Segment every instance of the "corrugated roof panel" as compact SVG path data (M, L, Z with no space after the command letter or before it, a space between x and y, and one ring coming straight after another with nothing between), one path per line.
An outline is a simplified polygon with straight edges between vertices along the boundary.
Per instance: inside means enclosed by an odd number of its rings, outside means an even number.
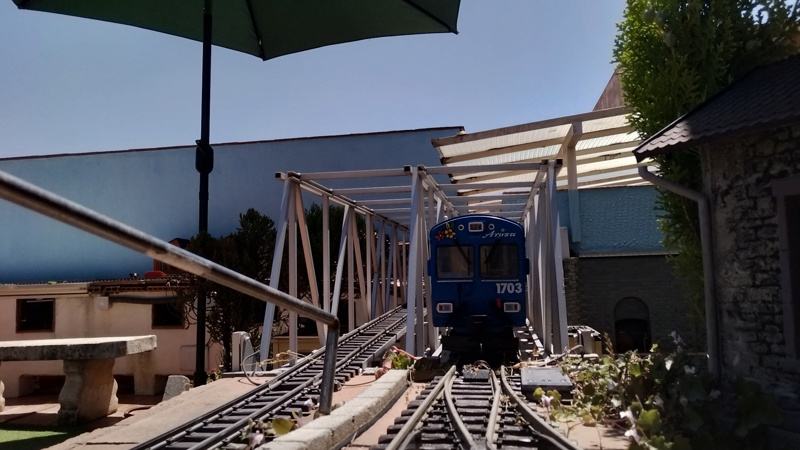
M634 147L640 142L640 140L637 133L631 132L616 134L596 138L584 139L579 140L576 144L576 151L593 149L611 145L629 143Z
M625 115L617 115L609 117L584 121L582 125L583 133L587 133L615 128L619 128L628 127L628 123Z
M482 157L461 162L447 163L448 166L478 165L511 163L523 161L528 161L532 160L537 161L544 159L552 159L559 151L561 145L552 145L550 146L504 154L487 157Z
M590 172L601 171L608 171L623 167L629 167L637 164L636 158L632 154L628 153L625 157L619 157L607 160L585 164L578 164L578 173L579 177ZM566 175L566 170L562 170L561 175Z
M474 184L488 183L509 182L507 183L526 182L530 182L532 183L535 179L538 172L531 172L527 173L522 174L516 173L514 175L504 176L500 178L492 178L491 180L479 181L475 181Z
M437 147L447 166L475 166L521 162L538 162L545 159L564 158L564 167L560 173L559 180L565 179L568 171L565 155L559 153L566 141L566 136L573 124L580 124L579 133L575 138L578 188L592 187L598 184L641 183L632 177L626 178L617 172L626 171L636 174L636 161L632 151L641 142L638 133L630 131L625 109L589 113L483 132L458 136L439 141L439 144L451 143ZM506 177L502 172L478 171L452 177L452 181L486 182L511 181L533 181L537 174L533 171L529 174L510 173Z
M534 149L537 142L544 142L553 139L560 139L565 137L569 129L570 125L561 125L505 135L448 145L438 147L442 157L447 158L455 156L460 156L495 149L530 144Z

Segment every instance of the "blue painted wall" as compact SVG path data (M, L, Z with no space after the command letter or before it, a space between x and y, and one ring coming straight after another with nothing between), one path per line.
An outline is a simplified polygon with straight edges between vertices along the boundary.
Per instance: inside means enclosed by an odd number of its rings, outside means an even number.
M197 233L199 176L194 167L195 148L191 146L171 148L0 160L0 169L164 240L180 237L188 238ZM210 176L209 233L219 237L234 231L238 224L238 215L252 207L275 218L279 212L282 184L274 178L275 172L308 172L401 167L405 165L439 165L437 152L431 147L431 139L456 135L462 128L451 127L407 131L234 144L215 144L215 167ZM0 283L99 279L127 277L130 272L142 273L152 268L152 261L147 257L4 201L0 201ZM394 178L386 183L398 184Z
M664 235L658 230L657 220L659 213L656 209L657 190L651 186L600 188L578 191L580 210L580 242L570 242L570 249L573 255L584 256L594 253L659 252L665 250L661 244ZM557 199L561 226L569 227L571 238L575 230L569 219L569 200L567 191L559 191Z

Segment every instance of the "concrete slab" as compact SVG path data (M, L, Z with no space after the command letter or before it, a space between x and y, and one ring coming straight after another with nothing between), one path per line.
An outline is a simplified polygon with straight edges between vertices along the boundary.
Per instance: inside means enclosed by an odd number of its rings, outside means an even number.
M156 335L139 336L56 339L42 339L0 342L0 361L64 360L65 382L59 397L61 408L58 415L60 424L75 425L106 416L116 411L118 406L117 384L113 377L113 367L115 358L150 351L156 348ZM0 404L5 402L0 391Z
M156 335L147 335L145 336L103 337L89 338L47 339L7 341L0 342L0 361L62 360L109 359L145 352L156 348Z
M81 435L50 448L50 450L98 450L102 448L109 450L123 450L128 449L190 421L230 401L251 391L257 387L243 378L224 378L203 386L192 389L167 401L158 404L147 410L135 412L136 414L109 427L95 430L91 433ZM265 376L253 379L260 384L269 380Z

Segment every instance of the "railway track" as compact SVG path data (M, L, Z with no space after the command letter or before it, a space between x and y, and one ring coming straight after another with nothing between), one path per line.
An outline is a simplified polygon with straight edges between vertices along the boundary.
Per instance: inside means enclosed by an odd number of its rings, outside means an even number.
M371 450L426 449L432 450L521 449L560 450L578 450L577 445L570 441L544 421L530 409L515 383L510 382L506 373L508 369L502 368L496 373L488 368L465 366L463 373L458 376L454 366L443 376L435 378L408 407Z
M319 349L297 362L295 366L252 391L192 421L134 447L134 450L194 450L217 449L234 442L238 442L241 431L252 421L267 421L277 417L292 418L293 414L301 415L309 409L309 403L315 402L319 396L318 386L322 380L324 349ZM335 379L342 384L385 353L405 332L406 311L399 307L377 318L340 338L336 358L336 368ZM271 438L265 435L265 443Z

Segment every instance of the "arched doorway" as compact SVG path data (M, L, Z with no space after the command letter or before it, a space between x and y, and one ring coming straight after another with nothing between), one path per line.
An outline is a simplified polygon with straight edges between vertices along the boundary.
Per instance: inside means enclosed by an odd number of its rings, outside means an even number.
M646 352L650 350L652 344L651 339L649 312L649 308L641 299L633 297L626 297L617 302L614 309L614 313L616 352L621 353L633 350L641 352Z

